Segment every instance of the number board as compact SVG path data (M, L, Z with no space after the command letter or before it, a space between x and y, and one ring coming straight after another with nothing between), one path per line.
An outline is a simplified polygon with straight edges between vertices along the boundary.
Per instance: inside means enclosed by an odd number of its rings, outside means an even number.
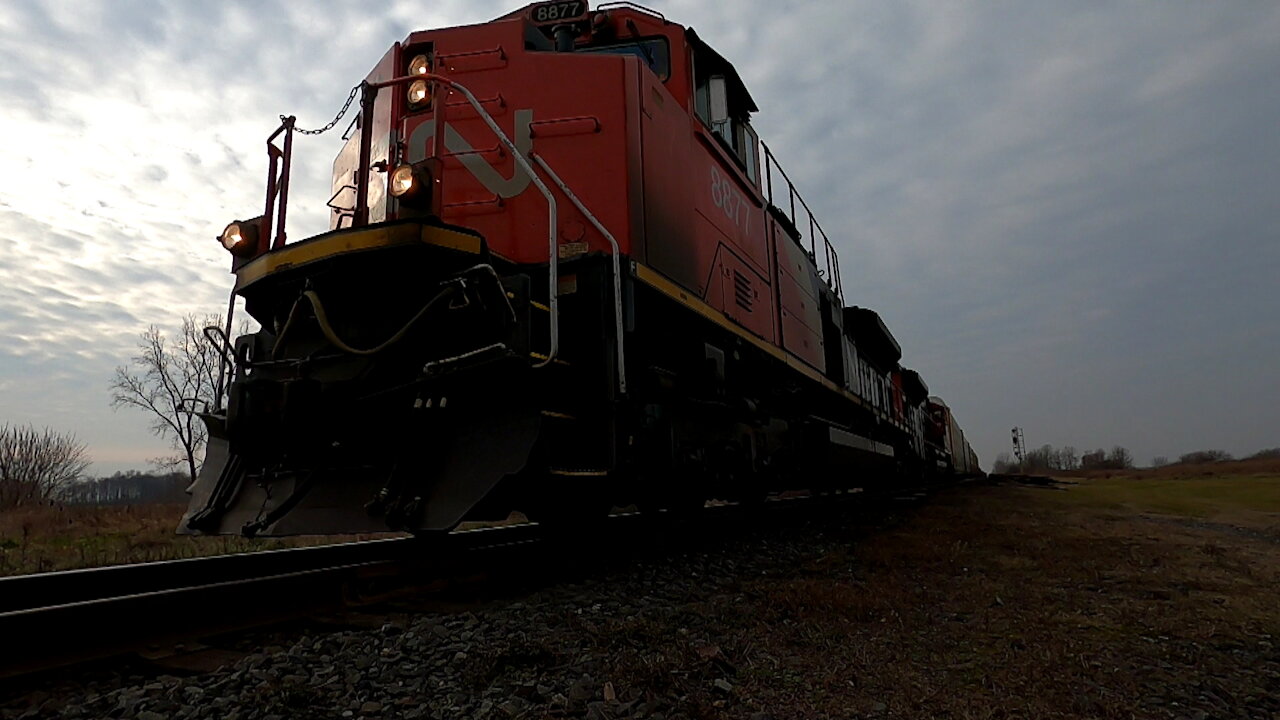
M536 24L558 24L575 22L588 19L589 10L588 3L584 0L559 0L561 1L539 3L529 8L529 18Z

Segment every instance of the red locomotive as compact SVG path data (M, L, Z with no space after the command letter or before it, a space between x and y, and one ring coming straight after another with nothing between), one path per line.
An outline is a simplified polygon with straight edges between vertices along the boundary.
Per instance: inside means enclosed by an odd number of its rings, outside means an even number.
M980 473L976 459L945 405L933 398L917 373L900 367L901 348L875 312L845 305L835 252L814 216L749 123L756 105L732 65L691 30L628 2L589 8L583 0L536 3L488 23L413 33L392 47L356 90L361 100L353 134L334 162L331 231L289 244L284 231L294 125L289 117L268 141L271 164L264 215L228 225L220 240L233 255L234 289L262 330L226 343L226 389L205 415L211 442L182 531L258 534L451 529L466 518L504 517L514 508L544 522L604 513L612 506L636 505L643 510L701 507L710 497L746 503L786 489L830 490L944 473Z

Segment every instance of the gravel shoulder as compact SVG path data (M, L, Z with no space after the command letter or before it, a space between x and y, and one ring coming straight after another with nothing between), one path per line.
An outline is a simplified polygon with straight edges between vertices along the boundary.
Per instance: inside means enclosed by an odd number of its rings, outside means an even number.
M1100 490L1088 480L1062 488L974 485L944 491L922 505L875 513L847 512L737 534L684 552L571 571L569 580L500 597L402 602L358 627L314 627L287 634L213 671L180 676L124 673L113 679L34 689L0 703L0 717L263 719L310 718L648 718L1009 718L1280 718L1280 548L1263 534L1231 531L1218 522L1153 522L1151 512L1124 504L1089 502Z

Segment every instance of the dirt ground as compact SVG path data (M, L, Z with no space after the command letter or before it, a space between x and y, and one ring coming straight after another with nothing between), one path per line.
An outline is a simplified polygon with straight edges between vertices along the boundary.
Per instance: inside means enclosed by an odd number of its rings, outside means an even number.
M741 589L706 609L737 628L724 634L719 650L739 668L739 695L748 695L776 717L847 717L851 715L954 718L1071 717L1280 718L1280 472L1275 468L1215 468L1143 475L1067 479L1059 486L995 485L950 490L893 527L863 537L835 538L829 550L784 577L743 578Z

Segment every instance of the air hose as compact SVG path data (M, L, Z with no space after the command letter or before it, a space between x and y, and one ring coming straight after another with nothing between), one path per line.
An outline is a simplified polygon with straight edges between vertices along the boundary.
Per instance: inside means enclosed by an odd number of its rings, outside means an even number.
M288 318L277 339L272 352L272 359L275 360L285 337L293 325L305 300L309 302L313 310L316 321L321 331L329 342L346 353L363 356L373 355L381 352L402 339L416 323L430 311L436 304L454 294L458 288L453 285L442 290L430 300L398 331L384 342L372 348L362 349L353 347L338 337L327 317L324 307L315 291L306 289L291 308Z

